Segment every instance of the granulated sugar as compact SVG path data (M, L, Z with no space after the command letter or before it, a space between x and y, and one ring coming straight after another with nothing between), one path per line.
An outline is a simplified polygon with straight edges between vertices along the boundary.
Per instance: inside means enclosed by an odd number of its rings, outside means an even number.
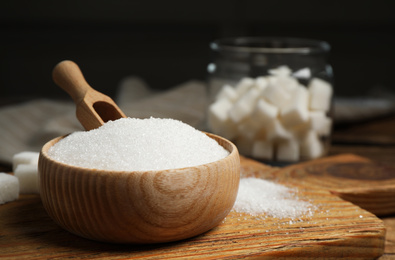
M240 213L246 213L255 216L262 214L277 218L290 218L295 219L305 215L312 215L312 206L309 202L303 201L298 199L293 190L282 185L261 179L257 178L241 178L237 198L233 210Z
M128 171L139 171L173 169L201 165L219 160L227 156L230 153L217 143L217 142L200 131L178 120L153 118L145 119L127 118L123 118L114 121L110 121L98 128L87 132L76 132L68 136L57 143L49 149L48 155L55 160L71 165L88 168L105 170Z

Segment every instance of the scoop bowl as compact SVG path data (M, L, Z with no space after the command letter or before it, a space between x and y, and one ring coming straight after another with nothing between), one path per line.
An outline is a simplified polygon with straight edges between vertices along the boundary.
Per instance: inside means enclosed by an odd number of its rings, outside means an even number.
M189 238L203 233L218 225L232 209L237 196L240 174L240 163L238 151L234 144L221 137L206 133L231 153L228 156L218 161L198 166L175 169L154 171L113 171L78 167L58 162L48 156L48 149L64 137L55 138L44 145L40 153L38 166L39 172L40 193L43 205L50 217L60 226L70 232L79 236L98 241L114 243L136 243L140 244L169 242Z

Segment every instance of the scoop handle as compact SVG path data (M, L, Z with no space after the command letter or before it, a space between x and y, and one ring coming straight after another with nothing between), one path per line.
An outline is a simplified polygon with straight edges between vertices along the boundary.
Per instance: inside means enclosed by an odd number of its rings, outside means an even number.
M53 70L52 75L54 82L69 94L72 98L76 104L80 103L84 98L88 91L92 91L93 90L89 85L85 79L78 65L72 61L68 60L64 60L56 65Z

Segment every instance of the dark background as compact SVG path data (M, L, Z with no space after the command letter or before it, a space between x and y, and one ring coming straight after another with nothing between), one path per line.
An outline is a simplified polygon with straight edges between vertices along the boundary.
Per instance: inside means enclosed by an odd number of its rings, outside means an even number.
M52 98L67 97L64 92L54 85L51 78L51 70L60 60L69 59L76 61L83 71L88 82L96 89L113 96L121 79L127 76L136 75L146 80L149 85L156 89L166 89L191 79L206 79L206 67L210 59L209 42L217 38L235 36L287 36L319 39L328 41L332 46L331 61L335 74L335 88L337 95L344 96L362 95L368 93L372 88L385 87L394 90L395 48L394 32L395 16L395 1L390 0L332 1L300 0L255 1L251 0L195 1L170 0L166 1L129 1L123 0L101 1L88 0L56 1L0 1L0 99L48 97Z

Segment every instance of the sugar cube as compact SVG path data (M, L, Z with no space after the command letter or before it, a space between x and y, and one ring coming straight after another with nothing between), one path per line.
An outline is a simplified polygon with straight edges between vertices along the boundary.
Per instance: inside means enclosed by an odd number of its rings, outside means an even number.
M267 77L260 76L262 77L257 77L255 81L255 85L254 87L258 89L258 91L262 92L268 85L269 83L267 79L265 78Z
M281 120L284 126L288 128L308 121L308 91L303 87L300 86L294 91L292 100L281 110Z
M310 121L309 119L311 129L317 132L318 135L323 136L327 136L330 134L332 125L332 120L322 111L311 111L310 110L309 115Z
M220 135L228 139L232 139L236 136L237 132L237 127L230 119L228 114L230 109L234 104L228 100L224 98L216 101L215 103L211 104L208 110L208 124L212 132L216 134Z
M227 99L220 99L210 105L208 111L209 120L209 123L214 123L213 125L210 124L211 127L213 127L217 121L222 122L226 121L228 118L228 113L230 109L233 105L232 102ZM213 119L216 122L212 122Z
M302 140L300 154L301 152L301 158L308 159L312 159L320 157L324 152L324 146L322 142L319 138L319 137L315 131L310 130Z
M332 91L333 92L331 84L321 79L315 78L313 78L310 82L308 86L309 91L310 95L310 109L315 110L321 110L327 112L328 110L329 112L332 95Z
M286 91L287 91L291 96L293 92L299 85L298 81L294 78L290 77L279 77L276 82L276 84L277 86L282 88Z
M1 172L0 173L0 204L2 204L16 200L19 196L19 183L18 178L12 175Z
M280 140L286 140L290 138L292 138L292 133L288 130L284 128L284 127L279 120L275 119L277 120L273 120L270 124L266 124L265 127L267 140L273 141Z
M12 163L13 167L13 171L15 171L15 170L19 164L33 164L37 165L38 163L39 153L37 152L28 151L24 151L19 153L18 153L13 156Z
M230 110L229 115L233 122L238 123L242 121L244 119L251 114L259 97L259 92L257 89L253 88L246 93L241 97L239 99Z
M311 73L312 75L310 68L303 68L301 69L296 71L291 75L294 77L302 79L307 79L311 78Z
M244 95L249 89L253 87L255 82L254 79L247 77L245 77L240 80L235 87L235 90L238 97L240 97Z
M235 89L232 86L228 85L224 85L221 89L219 93L217 94L216 99L217 100L227 99L228 100L232 102L234 102L237 100L238 96Z
M280 108L285 104L291 99L291 95L283 88L276 85L270 84L263 90L262 95L263 97L272 104Z
M311 128L310 121L309 121L299 124L295 125L288 129L293 135L294 136L300 140L300 139L304 138L304 137L309 130L310 132Z
M279 109L275 106L269 103L263 99L259 99L256 105L254 110L251 115L251 119L255 121L260 122L264 124L277 118L278 112L279 114Z
M274 75L280 77L286 77L290 76L292 71L291 70L288 66L283 65L273 69L268 70L269 74Z
M19 164L15 170L14 172L15 176L16 177L17 177L19 181L20 193L24 194L33 193L39 193L38 182L38 166L33 164Z

